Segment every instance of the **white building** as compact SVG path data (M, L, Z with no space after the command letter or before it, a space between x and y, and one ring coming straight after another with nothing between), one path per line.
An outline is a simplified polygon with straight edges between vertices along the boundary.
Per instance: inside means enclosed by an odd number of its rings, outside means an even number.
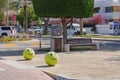
M120 0L95 0L94 7L94 15L98 15L98 14L103 16L104 20L119 20L120 22Z

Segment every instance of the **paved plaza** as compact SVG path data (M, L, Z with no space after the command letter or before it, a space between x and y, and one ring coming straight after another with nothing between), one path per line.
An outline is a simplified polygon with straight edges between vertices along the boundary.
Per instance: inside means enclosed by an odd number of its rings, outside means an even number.
M49 76L47 75L43 72L39 70L35 69L29 69L27 68L25 69L21 68L23 69L14 68L13 66L6 64L4 64L4 63L0 61L0 80L54 80Z
M74 79L81 80L120 80L120 50L112 51L113 50L109 51L105 50L104 51L100 50L98 51L94 51L88 50L90 51L85 51L67 52L60 52L56 54L58 54L60 59L58 64L56 66L52 67L47 66L44 60L45 54L48 52L40 52L36 51L36 55L34 59L30 61L26 60L28 61L24 60L24 59L22 55L22 51L16 51L18 50L9 52L9 54L5 53L7 54L1 55L1 57L0 62L4 63L13 67L20 70L28 70L30 74L33 69L32 75L36 74L37 71L39 75L39 71L43 71L57 75L53 77L60 76L65 78L65 80L72 80L70 79L76 80ZM18 55L11 56L10 57L11 53L13 55L13 53L16 53ZM3 68L3 72L5 70L6 72L6 69ZM4 80L5 79L0 79L0 80ZM43 80L41 79L36 79L39 80ZM59 79L57 80L61 80L63 79ZM0 73L2 70L1 68ZM35 69L35 74L34 72ZM2 52L1 54L3 54Z
M40 42L37 40L33 40L25 42L20 42L22 43L15 42L11 44L1 44L0 49L0 80L42 80L120 80L120 43L118 39L117 41L112 39L111 40L99 39L99 41L95 40L95 42L99 42L100 44L100 50L95 50L97 51L91 50L72 51L70 52L57 52L57 53L59 56L59 61L57 65L53 67L48 66L45 62L44 58L47 52L35 50L36 54L34 59L33 57L33 60L25 60L23 56L22 55L24 48L28 47L28 43L31 47L31 48L35 48L39 46L38 43ZM46 41L47 43L48 45L48 41ZM45 42L41 43L44 44L44 43ZM45 44L44 47L46 47ZM12 45L15 44L17 45Z

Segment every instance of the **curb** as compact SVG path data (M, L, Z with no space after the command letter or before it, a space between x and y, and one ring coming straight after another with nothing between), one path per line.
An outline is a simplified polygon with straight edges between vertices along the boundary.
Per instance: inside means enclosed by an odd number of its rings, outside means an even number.
M59 76L55 74L50 73L45 71L41 71L43 72L55 80L79 80L77 79L73 79L67 78L60 76Z
M6 43L1 45L3 46L1 47L7 48L20 47L21 45L21 47L25 45L23 44L11 43ZM39 43L31 43L29 44L25 44L28 46L35 47L39 47L40 45ZM41 43L41 45L47 45L46 44L42 43Z
M111 39L99 38L91 38L94 40L106 41L113 41L120 42L120 39Z

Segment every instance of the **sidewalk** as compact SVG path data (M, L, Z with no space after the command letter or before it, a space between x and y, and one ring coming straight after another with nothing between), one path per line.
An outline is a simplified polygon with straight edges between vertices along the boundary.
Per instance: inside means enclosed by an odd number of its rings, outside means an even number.
M21 52L16 50L12 51L4 52L2 50L0 54L5 54L0 57L0 80L16 80L16 78L18 78L17 80L53 80L52 78L48 76L49 75L53 77L57 80L76 80L74 79L81 80L120 80L120 51L119 49L117 50L112 50L94 51L90 50L88 51L64 52L56 53L58 54L60 59L57 65L53 67L51 67L47 66L44 60L45 54L48 52L36 52L36 55L34 59L30 61L25 61L22 55L22 50ZM33 68L25 68L21 69L15 68L16 64L12 63L12 61L22 65L31 67ZM9 65L4 63L1 63L1 60L7 62L5 61L9 61ZM41 71L43 71L47 72L46 74ZM112 41L114 40L112 39L111 39ZM45 75L47 74L48 72L48 75ZM59 76L60 78L60 79L58 78ZM101 39L104 40L106 39ZM119 39L118 41L120 41ZM7 74L7 78L6 76Z
M34 59L30 61L25 61L22 55L16 56L5 56L1 57L3 58L7 61L15 61L17 63L31 67L33 68L31 69L23 70L22 75L25 72L27 74L34 75L38 73L39 74L41 73L38 71L43 71L57 75L53 77L59 76L67 79L62 79L65 80L83 80L120 80L120 53L119 55L120 51L118 50L116 51L84 51L70 52L66 52L56 53L58 54L60 59L57 65L53 67L48 67L44 60L45 54L48 52L41 52L37 53ZM32 72L33 69L33 74L29 73L26 72L27 70L30 72ZM61 79L55 79L58 80L63 80ZM19 71L19 69L17 73L21 72ZM36 72L37 71L39 72Z
M0 63L0 80L53 80L53 78L52 78L45 73L40 70L36 69L20 69L22 70L18 69L17 69L9 65L5 64L1 62Z

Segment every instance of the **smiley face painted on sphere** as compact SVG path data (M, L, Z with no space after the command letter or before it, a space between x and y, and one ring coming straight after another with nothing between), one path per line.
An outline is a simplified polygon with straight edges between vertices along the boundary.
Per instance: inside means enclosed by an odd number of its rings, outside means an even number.
M32 60L33 59L35 55L35 51L31 48L26 48L23 52L23 57L27 60Z
M55 66L58 62L59 58L57 54L54 52L48 52L45 57L45 59L46 63L50 66Z

